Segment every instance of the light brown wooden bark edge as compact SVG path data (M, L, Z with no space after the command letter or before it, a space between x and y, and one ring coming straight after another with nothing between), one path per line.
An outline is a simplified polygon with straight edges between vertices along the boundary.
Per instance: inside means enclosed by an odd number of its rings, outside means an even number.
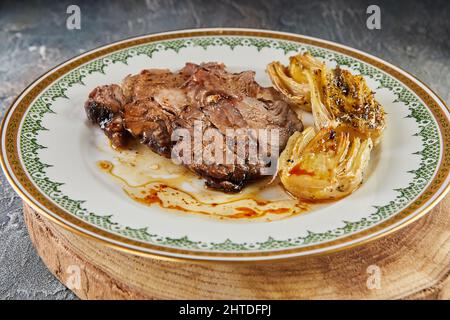
M39 255L50 270L61 282L69 287L82 299L450 299L450 196L446 196L429 214L394 234L365 245L329 255L270 263L237 265L233 264L196 264L165 261L137 256L122 252L66 230L40 215L25 204L24 215L31 239ZM377 267L380 271L380 277L376 276ZM77 270L81 271L77 278Z

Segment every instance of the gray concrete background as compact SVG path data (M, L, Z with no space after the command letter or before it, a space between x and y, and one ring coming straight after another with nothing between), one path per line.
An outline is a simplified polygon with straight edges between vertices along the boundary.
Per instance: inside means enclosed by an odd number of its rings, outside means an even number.
M86 50L131 36L185 28L216 27L247 27L279 30L313 36L342 43L375 55L403 68L424 81L449 104L450 100L450 4L447 0L437 1L271 1L266 0L244 1L177 1L173 0L97 1L15 1L1 0L0 5L0 106L2 113L22 90L36 78L50 68ZM30 241L22 218L20 198L14 193L0 172L0 299L72 299L77 298L52 276L38 257ZM78 4L81 9L81 30L66 30L66 9L69 4ZM369 4L378 4L381 9L381 30L367 30L366 25L366 10Z

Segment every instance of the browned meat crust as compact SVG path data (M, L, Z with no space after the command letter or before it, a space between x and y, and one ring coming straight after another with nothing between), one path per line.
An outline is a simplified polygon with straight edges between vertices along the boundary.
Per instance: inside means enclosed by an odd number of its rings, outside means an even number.
M125 103L125 99L120 86L114 84L97 87L89 94L89 97L85 104L85 110L88 118L91 122L100 126L115 147L124 147L127 143L129 137L129 133L125 129L123 125L122 110Z

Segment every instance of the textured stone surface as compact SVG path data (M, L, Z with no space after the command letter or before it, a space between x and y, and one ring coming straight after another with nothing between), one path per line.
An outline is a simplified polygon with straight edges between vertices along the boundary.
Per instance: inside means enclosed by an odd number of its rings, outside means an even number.
M2 113L22 90L43 72L77 54L110 42L137 35L186 28L213 27L251 27L293 32L317 37L342 43L378 56L410 72L425 82L449 104L450 100L450 19L450 4L447 0L437 1L272 1L267 0L243 1L177 1L173 0L99 1L27 1L27 5L18 1L1 0L0 6L0 106ZM20 198L11 190L2 173L0 176L0 299L74 299L74 295L55 279L44 266L34 251L23 222ZM382 30L367 30L366 25L366 7L371 4L378 4L381 9ZM75 2L81 7L81 30L66 30L66 7Z

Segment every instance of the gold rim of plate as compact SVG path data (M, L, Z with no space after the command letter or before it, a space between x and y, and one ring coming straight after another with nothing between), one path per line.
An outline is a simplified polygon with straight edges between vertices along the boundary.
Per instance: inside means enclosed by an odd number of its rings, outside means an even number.
M18 96L5 113L1 126L2 139L0 143L3 151L0 159L3 170L9 182L25 203L40 214L68 230L122 251L136 255L171 261L195 263L259 263L322 255L328 254L362 245L390 234L417 220L431 210L446 194L450 189L450 185L443 186L450 172L450 122L445 112L450 110L444 101L425 84L409 73L384 61L355 49L327 41L295 34L253 29L216 28L211 29L183 30L131 38L97 48L75 57L53 68L31 84ZM57 79L79 66L100 57L122 49L153 42L178 38L197 37L202 36L247 36L291 41L323 48L345 54L378 68L400 81L420 98L432 113L437 122L444 142L443 156L433 179L422 193L408 206L390 218L372 227L344 237L324 243L296 248L261 252L209 252L170 248L137 241L102 230L75 217L57 206L41 193L28 177L20 161L17 140L19 132L19 123L31 104L38 95ZM435 196L436 198L419 212L415 211ZM313 250L322 250L318 252L300 255L300 253ZM394 227L387 229L401 220L405 221ZM437 99L425 91L423 87L427 88ZM445 111L439 104L445 105ZM385 229L383 233L376 233ZM2 157L5 152L6 158Z

